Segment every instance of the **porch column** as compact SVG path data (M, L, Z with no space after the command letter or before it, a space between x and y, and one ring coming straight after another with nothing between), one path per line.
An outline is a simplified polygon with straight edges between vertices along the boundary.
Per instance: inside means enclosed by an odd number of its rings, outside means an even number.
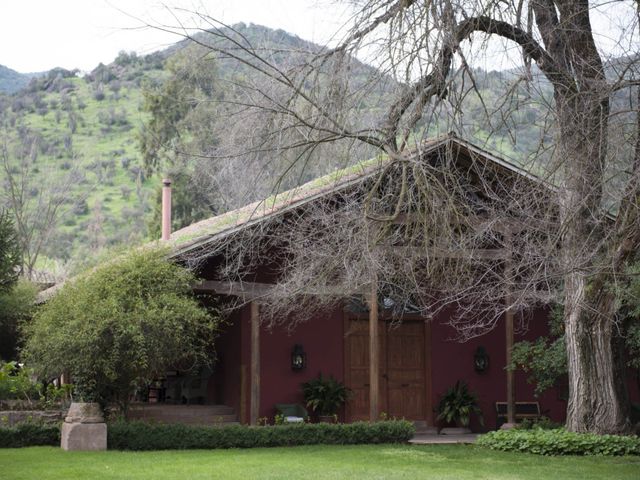
M379 330L378 314L377 289L377 277L372 283L369 305L369 355L370 383L369 401L370 405L370 421L377 421L379 417L379 363L380 353Z
M506 372L507 378L507 423L513 425L515 424L515 400L514 377L514 371L508 368ZM512 309L508 308L505 319L506 335L506 363L508 367L511 363L512 359L512 351L514 340L514 317ZM506 300L510 302L510 297Z
M505 245L507 248L508 255L506 259L505 272L505 279L507 282L507 294L505 300L506 311L505 315L506 355L506 364L508 368L512 360L512 352L514 341L514 316L511 304L513 300L511 294L512 290L511 285L513 275L514 275L511 258L512 252L512 232L507 228L504 233ZM506 369L507 390L507 422L506 429L515 425L515 398L514 371L509 368Z
M260 329L259 306L257 302L253 301L250 303L251 343L251 358L250 389L250 425L257 425L259 415L260 403Z

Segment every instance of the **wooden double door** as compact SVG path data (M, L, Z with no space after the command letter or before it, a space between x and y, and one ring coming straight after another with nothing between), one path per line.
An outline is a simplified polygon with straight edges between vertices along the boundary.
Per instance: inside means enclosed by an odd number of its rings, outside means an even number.
M379 360L379 409L390 417L404 418L410 420L431 420L430 369L430 337L429 324L422 319L405 319L401 322L393 322L381 320L379 324L380 351ZM345 381L353 393L347 405L347 417L350 421L369 420L369 402L370 388L369 365L369 321L365 318L346 317L345 322Z

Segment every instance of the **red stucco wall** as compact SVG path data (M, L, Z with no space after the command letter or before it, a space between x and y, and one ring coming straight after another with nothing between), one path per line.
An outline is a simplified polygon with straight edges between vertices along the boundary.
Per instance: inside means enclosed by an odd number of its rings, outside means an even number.
M340 380L344 380L344 323L342 310L337 309L326 315L321 315L299 323L292 331L283 326L261 330L261 378L260 417L273 418L275 403L303 403L300 384L321 372L325 375L331 374ZM478 395L485 422L484 429L474 420L471 427L476 431L494 429L496 425L495 401L506 401L505 344L504 320L500 320L496 328L487 334L463 343L457 342L455 330L446 324L450 313L444 312L432 320L431 326L432 404L436 408L440 396L459 379L466 381L472 391ZM225 404L234 406L240 417L240 369L245 367L245 412L249 412L250 390L250 315L248 306L233 315L231 323L219 341L219 351L223 360L224 384L222 388ZM565 421L566 401L562 399L560 389L553 388L536 398L524 372L515 372L516 401L538 401L543 414L558 422ZM525 329L516 332L516 341L525 339L532 340L548 332L547 312L541 309L525 318ZM307 355L307 369L301 372L291 371L290 356L294 344L302 344ZM487 372L479 373L474 370L473 357L478 346L483 346L491 359ZM630 375L629 383L632 399L637 402L640 398L636 380Z
M317 316L299 324L289 332L285 327L278 327L261 331L261 391L260 416L273 417L275 403L304 403L301 388L302 383L316 376L321 372L325 375L331 375L343 382L344 375L343 358L344 354L343 341L343 318L341 310L335 310L325 315ZM307 355L307 368L302 371L291 371L291 350L296 343L302 345Z
M466 381L471 391L477 394L485 423L485 429L494 429L496 425L495 402L506 401L506 374L504 369L506 364L505 333L504 320L499 321L497 327L486 334L463 343L456 341L456 331L450 326L445 324L449 318L450 313L444 312L432 321L432 401L435 409L441 395L458 380ZM515 375L515 391L516 401L539 401L542 413L559 422L564 420L566 402L559 399L557 389L551 389L539 398L535 398L533 386L526 381L527 375L519 370ZM516 332L515 341L526 339L532 340L548 332L546 312L540 309L528 318L526 332ZM473 357L478 346L483 346L489 356L490 362L489 367L485 372L479 373L474 370ZM472 429L478 431L483 429L475 419L472 424Z

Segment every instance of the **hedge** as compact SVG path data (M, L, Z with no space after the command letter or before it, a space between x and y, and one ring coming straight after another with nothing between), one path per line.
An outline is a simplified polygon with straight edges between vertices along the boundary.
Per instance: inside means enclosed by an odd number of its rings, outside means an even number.
M476 444L496 450L510 451L543 455L597 455L608 456L631 455L640 455L640 437L630 436L586 434L569 432L563 429L546 430L542 429L536 429L526 430L514 429L490 432L478 438Z
M108 448L120 450L213 449L269 447L324 444L336 444L340 445L353 444L398 443L406 442L413 437L416 427L409 421L384 421L374 423L360 422L345 424L296 424L259 427L249 427L237 425L221 427L204 427L175 424L151 424L140 422L119 422L108 425Z
M28 423L20 423L14 427L0 427L0 448L14 448L31 446L52 445L60 446L60 424L50 424Z

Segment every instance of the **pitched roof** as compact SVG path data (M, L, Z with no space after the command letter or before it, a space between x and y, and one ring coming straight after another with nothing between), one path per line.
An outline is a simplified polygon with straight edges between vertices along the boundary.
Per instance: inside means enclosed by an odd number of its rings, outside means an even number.
M222 239L244 228L251 226L327 195L338 192L375 175L389 161L387 155L380 155L371 159L321 177L289 190L225 213L199 221L172 233L168 244L172 250L171 257L177 257ZM498 157L458 137L452 133L434 138L422 145L421 153L426 154L448 144L454 145L487 160L494 165L511 171L535 181L541 181L538 177L511 162Z

